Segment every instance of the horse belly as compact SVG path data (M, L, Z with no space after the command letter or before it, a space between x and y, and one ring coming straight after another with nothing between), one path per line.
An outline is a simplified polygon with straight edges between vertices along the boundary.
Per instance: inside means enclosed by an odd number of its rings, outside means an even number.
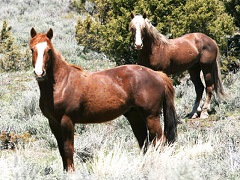
M102 94L102 95L96 98L93 97L83 104L81 105L82 107L80 113L79 123L99 123L109 121L114 119L118 117L128 110L128 106L125 97L121 97L121 95L117 94L113 95L112 93L111 96L107 94Z
M185 71L185 70L189 69L197 63L198 62L193 60L188 62L184 61L184 63L172 61L169 67L168 67L164 70L163 71L167 74L174 74Z
M123 114L127 111L127 108L119 108L107 107L107 109L101 109L93 111L92 110L84 112L80 117L78 121L80 123L100 123L109 121L113 120L118 117L122 115Z

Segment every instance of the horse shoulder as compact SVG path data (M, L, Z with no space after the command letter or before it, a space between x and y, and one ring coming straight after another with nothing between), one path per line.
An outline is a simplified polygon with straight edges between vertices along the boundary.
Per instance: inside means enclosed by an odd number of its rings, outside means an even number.
M85 88L87 83L87 79L89 75L90 74L84 71L80 67L76 66L70 65L68 69L69 73L64 75L66 76L62 78L62 80L55 84L54 85L54 105L60 108L67 108L67 106L74 106L76 109L79 104L85 91Z

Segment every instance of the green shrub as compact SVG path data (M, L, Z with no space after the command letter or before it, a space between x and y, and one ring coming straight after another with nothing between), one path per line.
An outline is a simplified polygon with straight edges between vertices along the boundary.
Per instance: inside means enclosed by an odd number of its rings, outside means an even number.
M232 36L227 36L227 43L226 58L225 58L221 61L222 65L222 72L225 74L229 74L227 73L232 72L236 73L239 69L240 65L240 34L238 33L237 33Z
M187 33L194 32L203 32L216 40L220 47L225 47L226 45L225 35L234 33L234 22L232 17L227 14L223 3L219 0L199 0L195 1L185 0L176 0L172 1L156 0L149 1L141 0L137 1L113 0L92 0L86 1L78 0L74 0L71 5L81 14L86 14L87 18L83 21L79 19L76 25L76 39L79 45L83 45L87 49L95 50L99 52L103 52L115 60L117 64L132 63L136 62L136 51L131 50L131 34L128 30L130 20L130 12L141 13L146 12L150 20L155 24L157 29L162 33L172 38L175 38Z
M12 27L7 25L7 22L5 21L4 20L0 36L0 70L5 71L14 71L28 69L30 65L30 53L27 51L24 53L21 52L20 47L16 45L15 40L11 32Z

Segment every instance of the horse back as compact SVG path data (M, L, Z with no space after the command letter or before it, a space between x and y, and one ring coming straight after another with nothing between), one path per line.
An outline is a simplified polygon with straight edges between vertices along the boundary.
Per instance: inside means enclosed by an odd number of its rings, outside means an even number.
M121 75L123 75L123 79L125 79L125 83L124 84L126 92L129 94L129 99L133 106L153 108L153 104L157 102L161 103L162 101L162 95L164 94L166 78L168 78L164 73L160 73L152 70L143 66L137 65L126 65L118 68L120 70L125 72ZM157 111L159 110L158 108Z
M216 42L210 37L205 34L201 33L189 33L177 38L173 39L170 41L172 45L176 45L176 44L180 46L181 45L183 46L183 50L188 51L191 45L192 48L196 48L196 51L199 53L203 53L201 52L205 50L210 51L216 51L218 50Z
M164 56L164 57L159 58L156 52L153 57L158 63L159 68L156 68L163 71L167 73L168 74L174 74L189 69L197 64L204 63L211 63L215 61L218 53L218 48L216 43L213 39L206 35L202 33L190 33L174 39L171 39L169 44L165 46L164 50L163 51L165 52L159 52L165 55Z

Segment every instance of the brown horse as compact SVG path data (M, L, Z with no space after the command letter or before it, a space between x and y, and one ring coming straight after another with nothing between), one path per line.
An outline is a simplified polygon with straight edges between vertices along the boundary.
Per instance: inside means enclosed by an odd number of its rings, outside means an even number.
M219 97L224 96L219 65L219 58L220 58L218 46L214 40L202 33L191 33L175 39L168 39L163 35L159 33L146 17L146 14L134 16L131 12L131 21L129 27L135 42L135 47L138 51L138 64L157 70L161 70L169 75L178 73L187 70L190 74L191 79L195 87L196 95L196 99L192 111L188 116L193 119L199 116L196 112L201 113L200 118L207 118L210 107L210 100L214 89ZM200 71L202 71L206 86L206 98L202 110L200 104L204 90L204 86L200 78Z
M177 133L177 123L174 102L174 89L170 80L163 72L156 72L148 68L137 65L126 65L99 72L86 72L79 67L68 64L57 50L52 45L51 40L53 33L52 28L46 34L38 33L32 28L30 34L31 34L30 47L32 51L32 63L34 68L34 72L40 89L40 108L44 116L48 118L50 127L52 132L56 137L63 164L64 169L68 171L74 170L73 162L74 144L74 127L75 123L99 123L109 121L114 119L121 115L125 116L129 122L140 147L146 150L148 142L152 141L155 145L158 140L161 142L171 143L175 141ZM164 121L164 132L160 123L160 117L161 109L163 109Z

